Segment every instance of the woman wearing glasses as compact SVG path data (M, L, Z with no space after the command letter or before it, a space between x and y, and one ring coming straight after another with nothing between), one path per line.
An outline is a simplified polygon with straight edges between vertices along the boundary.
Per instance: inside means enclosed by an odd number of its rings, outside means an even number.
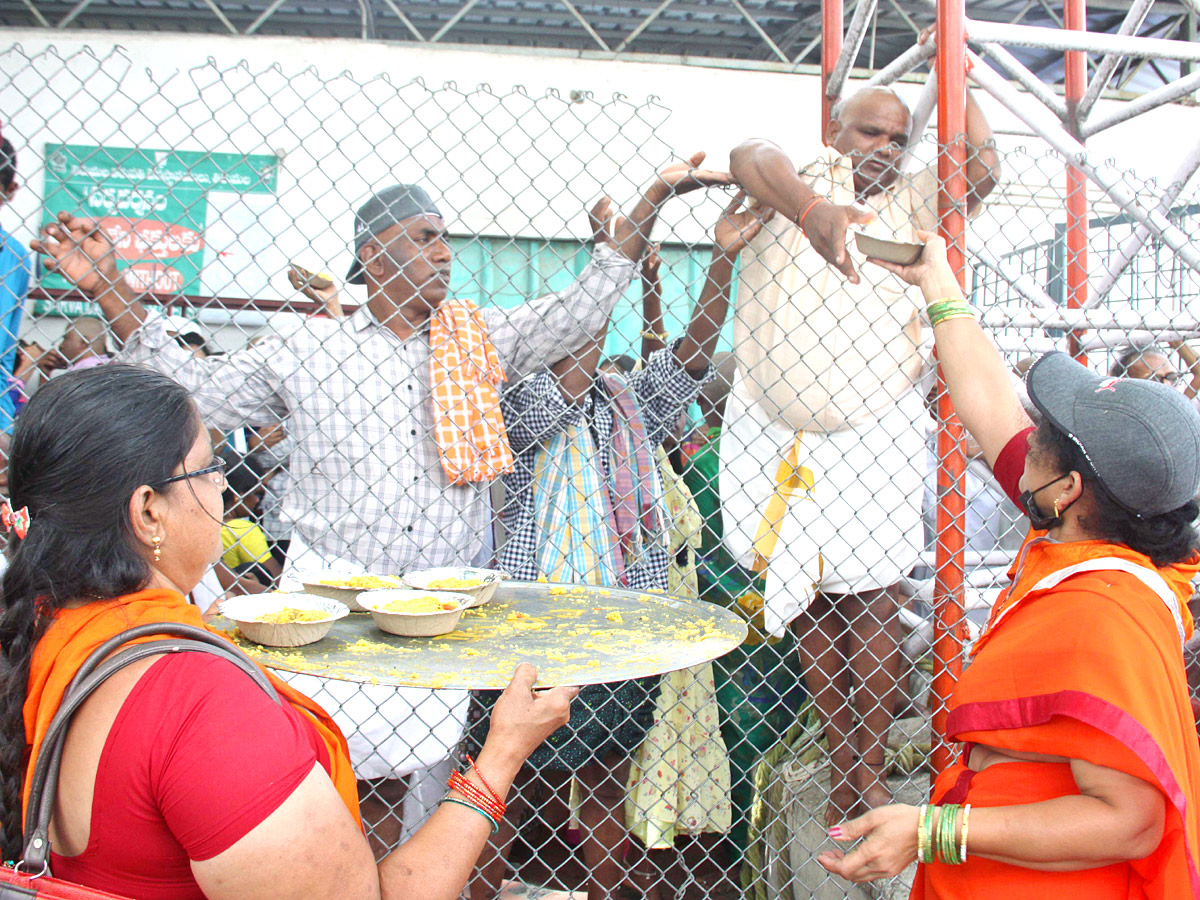
M51 832L53 874L84 885L138 898L414 898L448 900L459 896L493 827L485 792L503 796L528 754L568 718L569 688L533 695L534 670L522 665L496 707L491 732L463 791L454 794L412 838L377 865L359 824L356 788L343 737L322 709L272 676L278 704L227 660L200 653L177 653L137 662L112 676L80 707L66 741ZM112 365L59 377L39 391L18 421L8 468L13 505L29 523L11 536L0 623L0 801L4 856L15 859L22 850L22 807L28 790L27 768L70 680L94 648L134 625L170 622L201 625L200 613L183 599L221 553L223 467L186 391L169 378L139 368Z

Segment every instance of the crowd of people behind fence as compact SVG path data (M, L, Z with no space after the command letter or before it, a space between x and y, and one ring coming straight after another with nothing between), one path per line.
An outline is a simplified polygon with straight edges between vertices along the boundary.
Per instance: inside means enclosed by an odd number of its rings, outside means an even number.
M949 271L939 237L937 168L902 173L912 117L896 93L876 87L839 105L822 148L801 158L761 139L740 143L723 172L697 154L662 168L624 215L605 197L588 212L592 258L570 287L506 310L453 298L447 219L424 185L382 187L355 214L349 284L366 285L366 302L345 316L335 281L294 267L288 277L321 311L225 354L208 345L194 322L154 311L122 276L104 230L84 216L61 212L32 245L42 264L94 300L99 315L75 318L56 348L17 341L36 258L3 231L0 364L11 379L0 401L11 501L0 514L13 533L3 585L3 853L19 858L36 755L67 687L91 651L133 624L203 624L219 597L271 590L303 571L344 567L385 575L444 565L489 565L519 579L659 591L729 607L748 621L747 644L722 659L662 676L534 692L536 672L522 664L505 692L430 691L286 674L254 686L223 659L188 653L137 662L97 688L66 743L49 860L56 876L136 897L500 896L526 816L576 827L589 900L621 894L666 900L689 838L722 862L716 871L692 875L708 896L736 896L759 764L809 705L820 718L830 781L824 808L812 812L833 841L864 839L853 852L824 851L820 864L855 882L892 875L919 858L915 896L1051 895L1078 888L1103 897L1176 897L1196 889L1196 728L1176 635L1188 639L1200 465L1200 358L1185 343L1124 348L1106 381L1064 358L1024 361L1029 385L1003 365ZM930 331L967 436L968 550L1023 560L987 624L972 624L978 655L957 697L950 729L968 748L920 809L893 802L886 742L896 717L930 715L903 662L929 649L928 592L916 592L936 542ZM684 332L666 332L654 223L673 198L704 189L731 192L711 231L712 256ZM1065 570L1126 574L1140 636L1098 668L1051 639L1063 615L1025 598L1056 589L1073 611L1104 586L1061 586ZM1002 175L984 113L967 97L966 216L976 216ZM637 358L603 356L615 304L640 278L643 322ZM878 264L847 248L848 230L927 246L916 264ZM1033 714L1020 681L1037 664L1037 696L1093 697ZM1102 405L1146 431L1135 448L1087 411ZM0 189L16 191L14 146L4 138ZM1151 669L1139 691L1123 682L1130 666ZM716 352L730 310L734 350ZM1011 644L1021 622L1041 637Z

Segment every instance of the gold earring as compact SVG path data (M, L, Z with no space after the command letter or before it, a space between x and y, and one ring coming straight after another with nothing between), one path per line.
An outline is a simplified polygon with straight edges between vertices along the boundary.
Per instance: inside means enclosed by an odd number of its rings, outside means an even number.
M1054 518L1060 518L1060 514L1059 501L1056 499L1053 503L1054 514Z
M152 540L154 547L153 554L155 563L160 562L162 553L161 546L162 539L158 536L154 536Z

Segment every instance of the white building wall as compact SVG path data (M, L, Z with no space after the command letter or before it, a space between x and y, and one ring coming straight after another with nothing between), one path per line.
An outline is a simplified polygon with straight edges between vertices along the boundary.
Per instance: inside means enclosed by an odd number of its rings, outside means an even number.
M14 29L10 50L0 53L0 122L20 149L20 169L29 188L19 193L3 223L25 240L40 220L42 146L57 141L252 153L277 152L282 156L279 203L268 225L278 231L275 247L253 266L276 276L293 257L327 264L340 276L350 261L351 212L372 189L394 181L422 181L437 193L454 232L564 237L585 235L584 205L605 191L625 205L671 152L707 151L711 165L725 168L730 148L751 135L775 140L800 159L819 144L819 80L816 76L618 59L603 61L530 51L512 52L329 39L83 32L58 35ZM1175 136L1200 134L1200 109L1172 105L1104 133L1090 141L1090 152L1146 177L1169 178L1182 148ZM685 240L700 240L717 213L717 197L676 204L660 227ZM1007 132L1026 130L1013 115L980 96L1004 148L1020 145L1044 153L1041 140ZM1019 228L982 225L1012 244L1024 233L1044 237L1050 221L1035 208L1015 215ZM1020 193L1059 189L1062 170L1043 165L1038 177L1023 172ZM470 95L468 104L452 92L435 92L445 103L431 103L429 90L449 82ZM913 103L921 85L903 83L898 90ZM270 289L286 296L287 287L274 277ZM553 128L530 128L548 117ZM572 91L590 96L571 104Z

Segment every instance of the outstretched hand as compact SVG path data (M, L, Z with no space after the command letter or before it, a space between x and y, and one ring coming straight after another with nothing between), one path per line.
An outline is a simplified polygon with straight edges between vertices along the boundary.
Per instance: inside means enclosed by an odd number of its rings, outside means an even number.
M587 213L589 225L593 242L597 245L614 243L611 229L613 216L611 199L606 195L601 197L593 207Z
M746 196L745 191L739 191L725 208L715 228L714 239L721 254L732 259L736 257L758 234L765 223L770 221L775 213L774 209L752 205L739 212L739 207L743 206Z
M847 229L852 225L866 225L874 219L874 213L860 207L839 205L827 201L818 203L804 217L803 231L816 251L828 262L844 274L850 283L857 284L861 281L846 248Z
M657 188L667 196L684 194L704 188L730 185L734 183L733 176L728 172L699 168L706 157L705 151L698 151L687 159L672 163L657 173L656 180L651 186L651 190Z
M299 291L311 300L321 304L327 314L336 319L344 318L339 296L339 290L332 278L324 274L314 273L294 263L290 263L287 273L288 279L293 288Z
M116 251L110 239L95 221L67 212L59 212L56 221L43 225L41 238L31 241L31 248L44 256L43 264L48 271L60 274L86 294L94 297L116 284L120 277L116 267Z
M827 871L853 882L865 882L897 875L917 859L917 827L918 809L912 806L895 804L874 809L862 816L831 829L830 836L839 841L850 842L862 838L861 844L848 853L838 850L829 850L819 855L817 860Z
M653 285L658 285L661 266L661 258L658 245L653 245L649 249L641 264L641 276L644 282Z
M871 263L887 270L909 284L918 286L932 278L948 278L953 280L954 275L948 263L945 240L938 234L917 230L916 235L919 241L925 245L921 255L915 263L903 265L872 258L867 259Z
M641 239L637 228L623 215L614 211L611 199L607 196L603 196L588 212L588 220L593 242L596 246L607 245L634 261L640 260L646 243Z

